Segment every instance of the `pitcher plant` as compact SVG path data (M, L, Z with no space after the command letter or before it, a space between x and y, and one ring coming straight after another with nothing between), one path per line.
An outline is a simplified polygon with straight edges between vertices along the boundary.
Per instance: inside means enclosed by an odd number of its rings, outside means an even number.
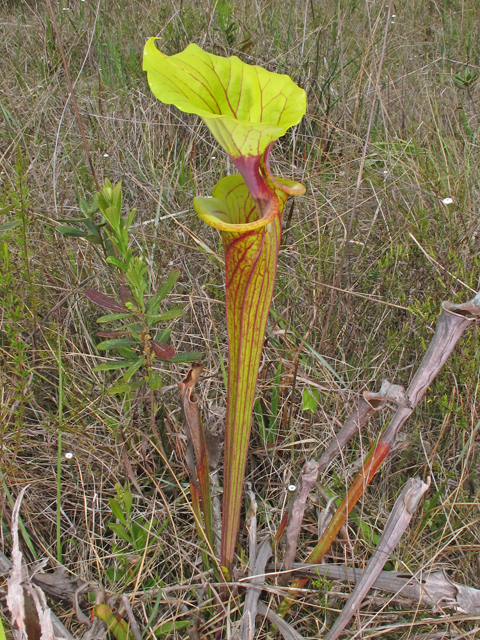
M201 219L221 233L225 254L226 305L229 352L221 550L221 564L229 574L233 564L236 539L239 529L242 495L256 384L267 320L274 288L284 206L289 195L301 195L305 190L304 186L294 181L272 177L269 160L273 144L291 127L299 123L306 110L306 94L289 77L246 64L236 57L225 58L207 53L192 43L178 55L166 56L156 47L154 38L150 38L145 45L143 63L152 93L164 103L176 106L182 111L200 116L218 142L227 153L240 173L221 179L214 188L211 198L194 197L194 208Z

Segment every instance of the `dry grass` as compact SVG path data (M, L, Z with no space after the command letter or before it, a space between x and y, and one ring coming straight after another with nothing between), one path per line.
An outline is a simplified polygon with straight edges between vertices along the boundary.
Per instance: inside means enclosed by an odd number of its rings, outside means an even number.
M261 24L254 0L207 2L80 2L54 5L64 44L93 161L100 180L122 181L128 205L138 207L136 242L148 257L153 290L175 265L182 274L169 302L187 306L185 318L173 324L173 345L181 351L203 351L206 373L198 390L206 424L221 431L226 396L219 359L227 361L221 244L215 231L198 221L191 204L193 195L206 195L229 168L224 154L199 120L162 105L151 96L139 65L145 38L162 33L164 50L172 54L193 41L220 55L238 54L246 61L289 74L308 92L308 115L275 147L274 170L306 183L308 193L297 201L281 253L272 317L257 391L268 409L278 363L283 362L276 446L266 451L255 425L246 477L258 497L260 536L275 532L288 501L288 485L294 483L304 460L319 454L348 415L359 392L376 388L383 377L406 386L432 335L441 300L466 301L479 287L479 82L460 88L453 79L468 67L474 75L480 72L480 9L474 0L398 1L393 9L358 205L351 220L357 178L373 99L386 17L385 2L258 2ZM95 190L68 95L58 47L44 3L3 1L1 6L0 183L5 205L18 190L17 148L25 161L20 173L28 186L25 232L19 226L8 242L13 285L5 285L5 260L0 283L0 474L13 497L29 483L21 514L38 558L48 557L55 568L58 381L57 340L61 340L64 377L63 451L75 454L62 463L62 538L67 571L85 580L101 580L110 592L129 594L142 629L154 611L145 638L163 623L187 619L181 604L194 613L203 576L192 514L184 495L188 480L183 461L182 419L175 390L162 394L172 475L152 446L147 405L139 394L129 408L104 391L112 375L91 371L102 360L96 349L96 311L78 292L84 285L112 293L115 283L89 244L55 233L58 218L78 218L78 199ZM405 429L406 438L374 482L349 529L347 543L334 546L333 557L363 565L405 480L412 475L433 476L430 500L438 489L438 498L423 529L420 511L391 561L397 568L446 568L456 581L480 588L478 446L472 434L478 424L479 338L475 328L461 343ZM135 552L108 530L116 482L129 483L127 459L135 476L133 521L157 521L143 554ZM425 612L388 606L371 625L387 638L427 637L450 638L475 628L469 620L415 626ZM341 603L320 584L305 591L288 619L304 637L318 637ZM320 479L325 490L342 497L354 464L392 414L385 410ZM316 541L317 512L325 499L311 496L298 556L303 559ZM301 409L302 390L319 384L321 402L314 415ZM11 507L2 495L1 548L9 555ZM206 599L203 635L210 638L223 624ZM166 386L180 380L187 365L162 368ZM141 437L150 439L147 448L155 479L145 472ZM363 624L380 603L375 599L360 615ZM295 358L300 352L295 392L291 392ZM69 609L65 609L66 622L76 629ZM264 624L258 637L273 637ZM198 240L210 247L210 255L201 250ZM158 586L165 588L154 609Z

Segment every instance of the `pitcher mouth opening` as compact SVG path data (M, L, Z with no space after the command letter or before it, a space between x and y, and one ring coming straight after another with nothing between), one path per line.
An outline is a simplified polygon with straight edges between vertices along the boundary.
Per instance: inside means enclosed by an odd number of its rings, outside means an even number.
M219 181L213 191L213 198L203 198L197 197L193 199L194 208L201 219L211 226L221 231L246 233L260 229L274 220L283 210L283 205L289 195L302 195L306 190L304 185L291 180L272 176L269 163L270 154L274 141L268 147L264 154L255 156L246 156L239 158L231 158L238 170L240 175L226 177ZM233 181L241 179L254 203L258 218L250 222L229 222L229 207L225 196L218 198L216 192L224 181Z
M480 319L480 291L474 298L466 303L458 304L447 301L442 302L441 307L449 313L462 317L467 320L473 322Z

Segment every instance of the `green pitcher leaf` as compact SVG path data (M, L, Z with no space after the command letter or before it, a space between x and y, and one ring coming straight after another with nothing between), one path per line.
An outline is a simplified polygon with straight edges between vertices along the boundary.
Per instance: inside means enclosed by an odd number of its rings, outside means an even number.
M309 411L314 414L320 401L319 393L318 389L312 388L304 388L302 394L302 403L301 407L302 411Z
M254 200L251 196L242 175L233 175L220 180L213 189L213 197L209 198L194 197L193 201L194 207L199 217L206 223L222 232L240 232L245 233L260 229L276 218L286 202L287 194L285 190L275 189L274 192L277 197L273 196L268 215L261 216ZM279 184L287 186L298 184L292 181L278 178Z
M167 56L157 49L154 38L150 38L144 47L143 68L147 73L148 81L153 94L164 103L174 105L184 112L199 115L228 154L233 158L262 155L270 144L285 134L289 128L299 123L306 111L306 94L288 76L270 72L260 67L248 65L235 56L225 58L205 52L195 44L190 44L184 51L172 56Z
M113 613L108 605L102 604L97 604L93 609L93 615L99 618L105 622L108 628L117 640L133 640L134 637L132 631L129 631L129 624L123 619L118 619Z
M284 190L273 189L269 206L275 213L270 221L268 216L262 218L241 174L223 178L213 189L213 199L195 198L194 205L199 216L212 226L221 230L225 253L227 323L229 346L228 397L226 423L223 508L224 517L222 525L222 561L230 571L239 526L244 476L255 396L255 389L266 325L275 282L278 251L280 246L282 212L288 196Z
M212 198L194 198L194 206L200 218L221 232L225 251L227 324L229 344L229 363L225 450L221 563L229 574L232 568L240 517L245 469L257 377L265 330L274 287L278 254L281 238L281 219L287 196L302 194L306 189L298 183L272 177L268 160L274 142L300 121L306 111L306 94L288 76L272 73L264 69L246 64L236 57L224 58L204 52L193 43L180 53L169 57L159 51L153 38L147 41L144 51L143 67L147 74L150 87L155 96L164 103L174 105L182 111L200 116L220 144L229 155L241 175L226 177L215 186Z

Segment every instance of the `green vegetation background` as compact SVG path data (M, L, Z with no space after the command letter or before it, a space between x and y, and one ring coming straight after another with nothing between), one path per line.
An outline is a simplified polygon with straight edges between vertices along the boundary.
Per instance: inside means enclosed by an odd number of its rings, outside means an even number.
M245 61L288 74L307 91L308 111L302 122L274 147L273 171L306 184L308 193L287 208L276 290L258 388L257 413L247 474L259 501L259 526L275 531L304 459L319 455L365 389L377 389L383 377L406 386L430 341L442 300L467 301L479 287L479 185L480 7L474 0L400 0L392 5L380 85L376 81L388 9L385 2L248 0L133 2L62 0L54 6L93 162L100 180L122 181L125 202L139 209L133 231L135 247L147 260L152 293L175 267L182 273L167 303L186 307L186 316L171 323L171 342L179 351L203 351L206 376L198 390L207 427L221 433L225 402L222 368L227 361L222 258L219 235L198 220L191 205L194 195L205 195L233 168L199 120L158 103L151 95L141 68L141 53L146 37L158 34L163 51L173 55L192 41L218 55L237 55ZM64 237L55 230L62 220L80 218L79 199L89 200L95 188L73 111L59 49L46 4L3 0L0 5L0 226L0 277L0 471L3 488L2 551L10 552L9 499L30 483L21 511L28 539L26 558L56 557L56 507L59 410L59 343L63 376L62 539L63 559L69 570L85 579L103 579L114 593L156 585L198 583L200 553L189 505L150 444L146 448L158 484L145 473L145 439L149 439L149 405L140 393L127 400L105 393L117 374L92 371L105 357L96 348L97 317L103 314L79 294L87 286L115 296L116 284L94 249L84 239ZM478 458L479 331L474 329L463 339L408 424L399 445L351 520L351 546L334 552L363 564L406 478L432 476L432 491L390 564L398 568L445 567L458 582L480 586L478 509L480 492ZM182 427L176 384L189 365L157 366L164 381L157 418L176 478L185 484ZM342 496L362 451L366 451L390 414L383 413L321 480L328 495ZM314 636L332 608L318 585L302 596L310 609L296 608L301 633ZM115 484L129 483L133 496L124 540L109 529L112 496L121 505L124 494ZM163 602L158 606L146 594L142 613L159 627L183 620L181 611ZM314 542L319 498L311 497L299 559ZM353 209L356 184L374 95L374 115L357 206Z

